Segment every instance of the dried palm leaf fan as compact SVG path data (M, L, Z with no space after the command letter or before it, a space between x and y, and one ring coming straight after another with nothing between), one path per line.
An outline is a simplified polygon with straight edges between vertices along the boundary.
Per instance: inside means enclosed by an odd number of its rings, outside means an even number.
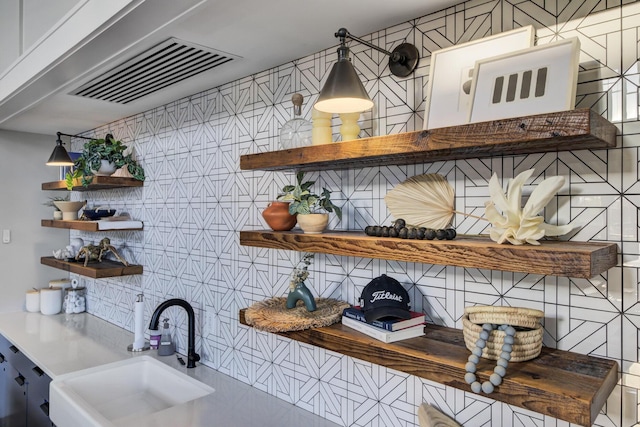
M454 213L454 199L455 193L453 187L449 184L444 176L437 174L423 174L411 177L396 186L385 195L385 202L392 215L397 219L402 218L409 224L418 227L424 227L434 229L441 229L446 228L451 224Z

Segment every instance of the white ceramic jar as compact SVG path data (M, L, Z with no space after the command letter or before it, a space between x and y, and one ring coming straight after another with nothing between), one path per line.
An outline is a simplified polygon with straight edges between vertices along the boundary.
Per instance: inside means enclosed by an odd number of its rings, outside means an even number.
M45 315L50 315L57 314L61 311L62 303L62 287L51 287L49 288L44 288L40 290L40 312Z

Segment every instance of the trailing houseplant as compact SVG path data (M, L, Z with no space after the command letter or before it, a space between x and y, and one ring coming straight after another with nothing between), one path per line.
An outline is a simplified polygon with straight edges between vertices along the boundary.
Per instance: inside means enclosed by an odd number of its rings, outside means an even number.
M145 177L143 168L132 158L131 154L124 154L127 147L122 142L117 140L110 133L103 139L93 139L84 144L82 154L74 163L74 170L66 174L66 186L70 191L73 187L73 180L81 177L83 186L87 186L91 183L96 172L99 171L104 161L111 164L117 169L125 167L131 176L137 180L144 181Z
M285 185L282 190L284 192L278 198L279 201L289 202L289 213L293 215L298 214L298 223L305 233L318 233L322 231L328 222L328 213L335 212L339 220L343 219L341 208L332 203L330 196L332 192L323 187L321 195L311 193L310 188L316 181L304 181L304 172L301 171L296 174L296 185ZM311 229L304 226L312 221L320 221L320 224Z

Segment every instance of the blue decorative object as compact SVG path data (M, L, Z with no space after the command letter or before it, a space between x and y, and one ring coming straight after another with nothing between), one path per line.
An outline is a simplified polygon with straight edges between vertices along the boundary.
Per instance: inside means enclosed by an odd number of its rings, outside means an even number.
M303 281L296 284L294 289L289 292L287 299L286 308L291 309L295 307L298 300L302 300L304 302L305 306L308 311L315 311L317 307L316 306L315 300L310 290L306 286Z
M306 252L301 261L296 266L291 273L289 291L286 304L287 309L292 309L295 307L298 300L302 300L304 303L307 310L311 312L316 310L316 302L310 290L305 286L304 281L309 277L308 267L314 254Z

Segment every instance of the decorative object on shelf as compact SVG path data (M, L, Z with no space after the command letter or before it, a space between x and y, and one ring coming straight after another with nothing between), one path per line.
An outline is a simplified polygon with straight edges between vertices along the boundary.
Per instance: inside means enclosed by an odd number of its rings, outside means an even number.
M357 112L355 113L342 113L339 115L342 122L340 129L341 139L343 141L353 140L358 138L360 131L360 127L357 123L361 113Z
M99 245L90 244L82 247L75 256L76 262L84 258L84 266L87 266L88 262L94 262L92 261L102 262L103 256L110 252L114 255L117 261L121 262L125 266L129 266L128 262L121 257L113 245L111 245L109 238L105 237L100 241Z
M292 229L297 224L297 216L289 213L289 202L275 201L270 203L269 203L262 213L263 217L270 228L275 231L287 231Z
M102 159L104 160L100 160L100 164L99 168L95 169L91 169L92 175L97 176L111 176L117 169L115 162L110 161Z
M457 235L455 228L439 229L434 230L434 229L423 227L416 227L406 224L406 222L403 218L399 218L394 221L392 226L367 225L364 230L365 235L379 237L387 237L407 239L430 240L438 239L439 240L453 240Z
M53 201L54 205L62 212L62 220L78 220L78 211L83 208L87 204L86 200L84 201Z
M577 36L477 61L474 71L474 80L471 92L473 101L469 113L469 122L481 122L530 115L569 110L574 108L577 88L580 51L580 42Z
M426 403L422 403L418 409L418 418L420 427L461 427L461 425L454 420L443 413L431 405Z
M318 110L312 107L312 145L322 145L332 143L332 135L331 122L332 114L330 113L318 111Z
M81 219L86 220L97 220L103 218L110 217L114 215L117 209L110 209L102 206L95 208L85 208L82 215Z
M321 233L328 222L328 215L320 220L320 226L316 218L302 218L311 214L317 214L319 209L330 213L335 211L340 221L342 218L342 213L341 208L333 204L330 198L331 191L323 187L323 191L320 196L311 193L309 189L316 181L309 181L303 182L304 176L304 172L301 171L296 174L296 185L287 185L282 188L283 194L278 197L279 201L290 202L289 209L290 214L298 214L297 219L298 223L305 233ZM308 231L304 228L307 223L311 223ZM317 229L324 224L323 228L319 230Z
M536 357L540 354L542 347L543 330L540 322L544 315L543 311L526 308L487 306L465 307L465 313L463 317L463 333L466 347L472 352L465 367L465 381L470 384L473 392L478 393L483 392L488 394L501 384L506 372L509 362L520 362L530 360ZM481 357L498 361L488 381L481 383L476 378L477 365Z
M430 173L411 177L397 185L385 195L384 201L392 215L396 218L402 218L409 224L415 227L424 227L434 229L444 229L450 226L454 213L454 199L455 193L453 188L442 175Z
M309 312L303 304L299 304L293 309L286 308L287 298L283 297L275 297L262 301L257 302L245 310L245 320L247 324L259 330L269 332L280 332L297 331L328 326L340 322L342 316L342 312L345 308L351 306L346 302L329 298L315 298L316 310Z
M107 134L104 139L92 139L88 142L84 144L82 154L75 162L75 167L74 171L67 174L66 179L67 189L72 190L74 179L81 178L82 186L88 186L92 181L94 175L103 174L99 171L104 163L108 164L111 163L116 167L112 171L108 172L109 175L119 168L126 168L129 173L137 180L144 181L145 177L143 168L134 160L131 154L124 154L128 147L121 142L115 139L111 134Z
M314 255L311 253L305 253L300 261L294 268L290 276L290 283L286 306L288 309L292 309L296 307L298 301L302 301L308 311L315 311L317 307L313 296L310 290L306 286L304 282L309 276L308 268Z
M75 255L73 251L73 247L70 245L68 245L64 248L51 251L54 257L55 258L61 260L67 260L71 259L75 257Z
M66 178L67 173L72 172L73 170L73 164L72 165L60 166L59 169L59 180L63 182ZM74 163L81 155L81 153L77 152L69 152L68 154L72 161Z
M58 166L62 167L73 166L75 162L64 147L61 137L62 135L72 137L84 139L92 139L83 136L66 134L65 133L57 132L56 146L53 151L50 157L46 163L47 166Z
M395 279L384 274L382 275L371 280L364 288L360 297L360 303L366 320L368 323L387 317L393 317L403 319L411 319L411 307L409 294L403 286Z
M70 245L73 249L74 257L84 245L84 241L83 239L78 237L75 237L70 239Z
M424 129L432 129L459 125L468 123L472 100L472 94L471 89L474 76L473 72L476 61L485 58L499 55L534 46L535 28L530 25L480 39L459 44L443 49L431 52L430 75L427 84L424 120Z
M69 201L69 195L67 194L66 196L62 197L49 197L49 199L47 202L43 203L43 205L51 207L54 209L53 215L53 219L56 220L62 220L63 218L62 211L55 204L56 200L61 202L65 201Z
M298 224L305 234L321 234L326 228L328 224L329 220L329 213L311 213L309 214L298 214Z
M301 108L304 98L299 92L292 95L292 102L294 106L293 111L293 118L284 123L280 130L280 144L285 149L297 148L300 147L312 145L312 123L301 117Z
M337 50L338 60L333 66L315 105L317 110L329 113L359 113L371 109L373 104L354 68L349 57L349 49L346 45L346 38L354 40L390 57L389 62L389 68L392 74L399 77L408 77L418 65L419 53L416 47L409 43L402 43L390 52L353 35L346 28L341 28L334 34L340 41L340 45Z
M493 227L489 230L491 239L498 243L508 242L515 245L521 245L527 243L534 245L539 245L538 240L546 236L559 236L570 232L579 226L571 223L561 226L551 225L544 222L544 217L538 215L551 200L564 184L564 177L558 176L547 178L537 185L529 197L524 207L521 207L522 189L526 181L530 178L534 171L532 168L521 173L514 178L507 181L507 190L505 194L495 173L491 178L489 184L490 201L485 203L485 216Z

